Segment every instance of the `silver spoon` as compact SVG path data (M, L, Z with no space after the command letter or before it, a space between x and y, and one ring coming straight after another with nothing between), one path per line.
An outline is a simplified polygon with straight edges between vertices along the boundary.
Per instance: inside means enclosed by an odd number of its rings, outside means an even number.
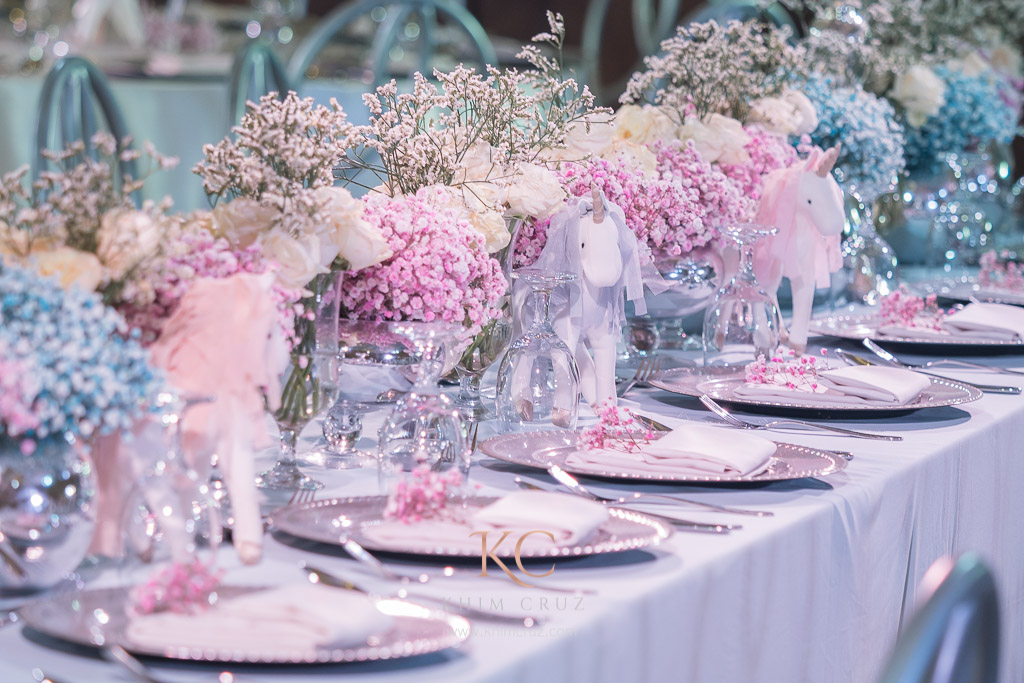
M775 420L762 424L747 422L736 417L730 413L722 406L705 394L699 397L700 402L726 422L735 427L751 430L770 430L777 427L796 426L826 431L853 437L889 441L902 441L904 437L896 435L885 435L842 428L830 425L820 424L791 419Z
M862 344L869 350L880 358L895 365L911 369L928 369L942 365L948 365L981 370L1002 374L1019 375L1024 375L1024 371L1014 370L954 359L947 359L931 360L923 363L913 364L902 361L870 339L863 339Z
M952 379L936 373L927 372L911 366L901 365L883 360L880 363L857 355L842 349L837 349L834 353L849 364L854 365L895 367L912 371L925 376L944 379L975 388L985 393L1019 395L1023 390L1019 387L981 384L958 379Z
M439 607L448 612L470 619L475 619L524 627L528 629L538 626L543 622L539 618L528 616L524 617L505 614L477 608L418 593L411 593L403 588L396 592L397 599L407 599L411 602L432 604ZM349 580L336 574L310 566L303 562L299 565L306 573L311 583L318 583L326 586L358 592L373 598L373 594Z
M548 470L550 474L563 484L570 487L569 480L573 481L578 490L588 496L603 503L626 504L647 499L675 504L687 504L723 513L763 517L773 516L774 512L750 510L728 507L694 500L659 494L639 492L629 492L624 496L616 498L606 497L586 489L576 478L557 465L551 465Z

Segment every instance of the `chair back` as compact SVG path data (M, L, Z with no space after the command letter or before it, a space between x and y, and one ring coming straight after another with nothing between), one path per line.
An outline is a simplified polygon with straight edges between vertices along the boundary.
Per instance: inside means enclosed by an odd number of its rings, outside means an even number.
M780 3L773 3L766 7L755 0L711 0L703 6L696 9L684 17L681 24L704 23L713 20L722 25L733 20L741 21L756 20L773 24L780 28L788 26L793 32L794 38L799 37L799 28L793 18Z
M408 37L407 28L416 25L418 32L418 70L425 75L431 74L437 49L449 43L439 33L439 17L448 20L453 28L466 36L477 65L497 65L497 58L486 32L473 15L455 0L356 0L340 7L324 18L316 29L299 45L289 63L288 72L293 82L299 84L306 78L310 67L335 36L351 28L356 21L368 17L380 24L370 42L367 64L375 87L391 78L389 67L393 51L403 37Z
M975 554L965 554L959 558L935 592L917 612L899 638L879 683L994 683L997 679L1000 631L998 602L993 576Z
M239 51L233 62L229 88L229 127L239 123L246 110L246 102L257 101L263 96L272 92L277 92L280 98L284 98L293 87L283 64L268 44L264 41L252 40Z
M83 141L86 156L98 158L90 138L103 127L113 135L119 147L129 135L120 109L111 91L109 83L100 70L87 60L79 57L66 57L57 60L45 79L39 102L31 167L32 179L37 180L50 163L42 153L47 150L60 151L77 141ZM122 161L122 171L135 177L135 163Z

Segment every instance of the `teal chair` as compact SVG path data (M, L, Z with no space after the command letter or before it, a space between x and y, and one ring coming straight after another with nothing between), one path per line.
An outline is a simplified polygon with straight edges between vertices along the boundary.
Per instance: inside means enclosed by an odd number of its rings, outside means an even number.
M975 554L965 554L959 558L948 575L927 602L914 616L900 637L879 683L996 683L998 667L1000 627L996 587L991 573Z
M31 165L32 179L36 180L52 163L43 156L45 150L59 151L78 141L84 142L86 156L96 159L98 155L90 140L97 131L105 129L113 135L120 146L129 135L120 109L102 72L90 62L80 57L66 57L57 60L44 81L39 103ZM134 162L122 163L122 171L136 176Z
M496 55L485 30L470 12L453 0L358 0L340 7L323 19L319 25L297 48L288 65L288 73L293 83L298 84L305 79L311 66L327 45L338 35L350 28L354 22L366 16L384 17L370 42L367 64L375 86L391 79L389 67L391 49L397 44L406 25L414 19L419 28L418 43L418 70L425 74L431 74L437 49L442 46L438 32L438 20L442 17L450 20L453 26L468 37L477 66L498 64Z
M232 68L229 87L229 105L230 127L238 124L246 110L246 102L251 101L255 102L265 95L275 91L281 99L294 88L283 64L267 42L254 40L246 44L235 57Z
M794 38L799 37L799 28L787 10L777 2L765 7L756 0L713 0L686 15L681 23L685 24L694 23L705 23L713 19L720 24L735 20L741 21L754 20L759 20L766 23L772 23L779 27L789 26L793 31Z

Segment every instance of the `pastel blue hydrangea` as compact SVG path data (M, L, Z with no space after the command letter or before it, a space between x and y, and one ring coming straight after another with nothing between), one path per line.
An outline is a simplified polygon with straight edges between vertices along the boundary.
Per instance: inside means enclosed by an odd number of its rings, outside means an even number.
M3 265L0 269L0 344L6 358L32 374L33 399L31 411L39 421L37 428L22 437L40 439L52 434L67 433L83 437L130 427L138 414L150 405L160 387L160 378L148 363L148 353L137 341L138 332L131 334L119 314L105 306L99 296L75 287L65 291L56 280L18 267Z
M839 87L827 76L815 75L809 77L802 86L798 86L813 104L818 115L818 126L810 135L811 142L824 149L839 143L842 151L836 165L843 172L844 180L860 186L883 187L897 174L905 169L903 127L898 123L895 110L889 102L866 91L861 86Z
M919 129L906 124L907 154L907 167L912 171L934 172L944 164L941 155L947 153L961 153L991 142L1009 143L1015 135L1018 117L1015 107L1006 101L1000 93L999 85L992 74L984 73L974 76L969 76L956 69L944 65L935 68L934 72L946 83L945 103L937 115L929 117Z

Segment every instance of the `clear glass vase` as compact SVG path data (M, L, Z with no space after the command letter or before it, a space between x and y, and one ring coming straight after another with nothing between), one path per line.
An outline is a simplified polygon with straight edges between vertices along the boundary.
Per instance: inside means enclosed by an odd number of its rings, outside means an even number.
M843 268L832 277L832 290L833 304L860 303L872 305L897 288L899 283L899 263L895 251L876 229L874 208L881 195L895 191L895 177L891 183L867 184L850 181L843 183L845 199L846 225L842 247ZM842 179L841 168L835 172Z
M317 490L324 485L299 471L296 450L297 439L303 428L318 415L334 404L338 389L339 355L338 329L339 321L339 295L340 273L332 272L316 276L307 288L312 294L301 302L303 313L296 316L295 331L298 341L292 350L289 365L282 377L280 405L273 413L280 435L280 456L273 468L259 475L257 484L263 489L292 491L297 490Z

